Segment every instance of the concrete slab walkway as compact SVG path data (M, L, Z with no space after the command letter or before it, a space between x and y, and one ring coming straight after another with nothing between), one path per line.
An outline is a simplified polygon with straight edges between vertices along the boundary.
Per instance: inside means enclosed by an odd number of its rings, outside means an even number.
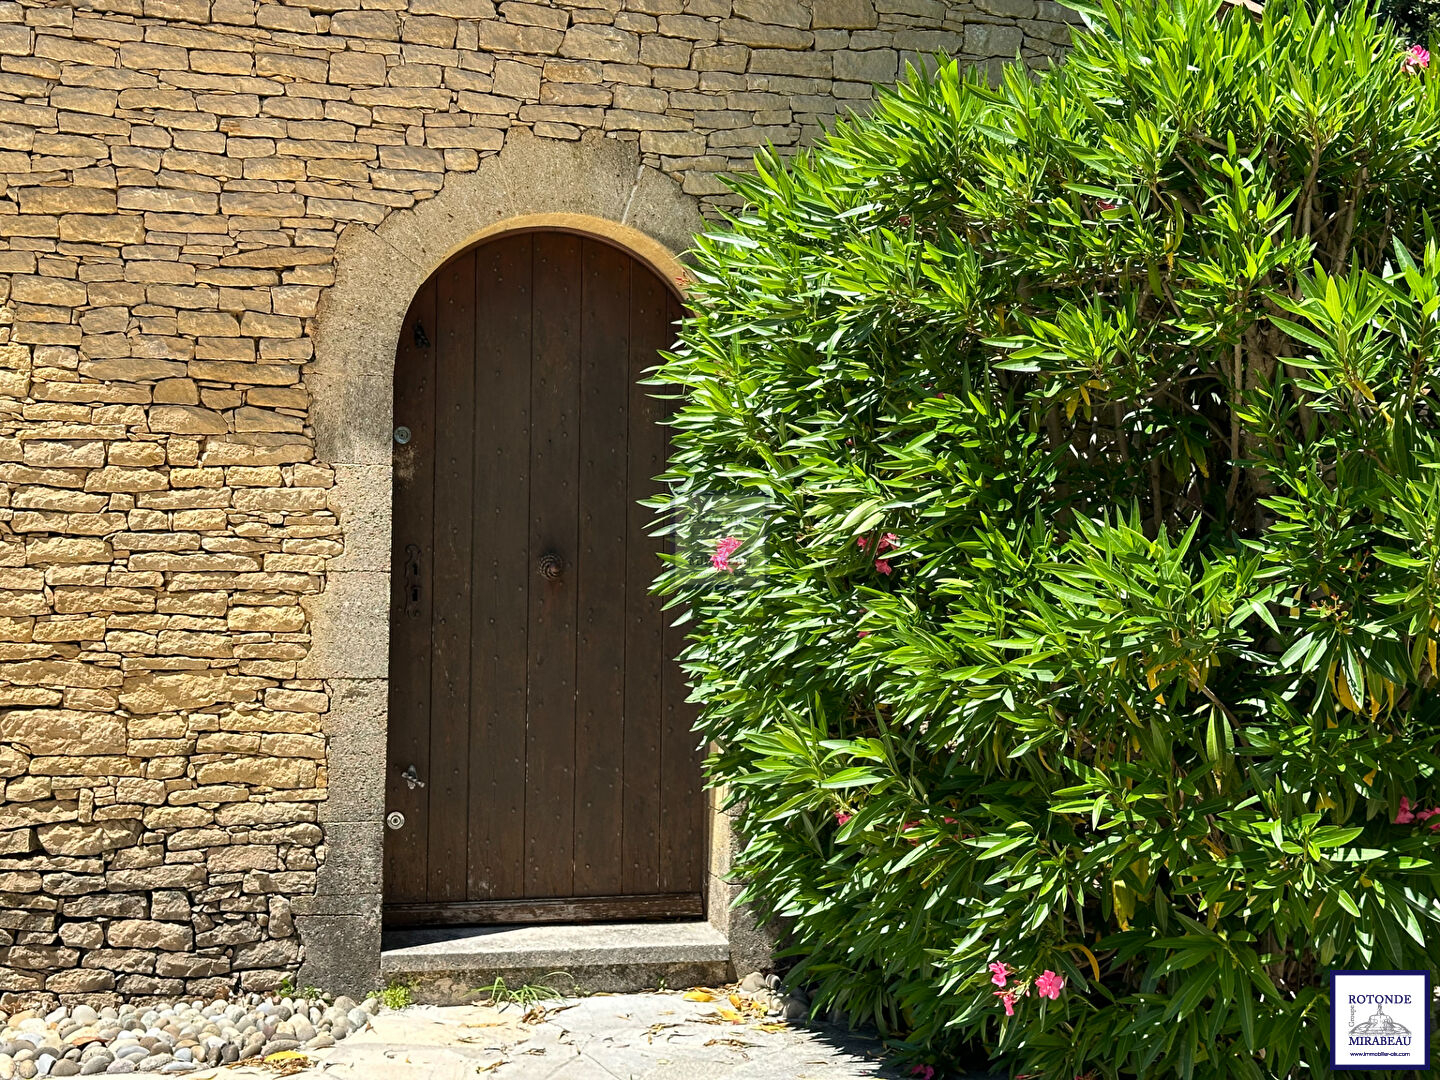
M719 1014L726 1001L694 1002L672 992L596 996L544 1003L527 1017L519 1006L418 1006L379 1014L369 1029L351 1036L334 1047L283 1064L284 1074L299 1080L468 1080L478 1076L498 1080L741 1080L902 1080L902 1071L884 1064L879 1044L824 1025L808 1026L747 1018L738 1024ZM273 1080L283 1063L267 1066L241 1065L189 1074L196 1080Z

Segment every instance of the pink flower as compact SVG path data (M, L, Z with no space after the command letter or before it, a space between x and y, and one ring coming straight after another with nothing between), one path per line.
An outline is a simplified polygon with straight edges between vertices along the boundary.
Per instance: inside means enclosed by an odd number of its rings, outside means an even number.
M916 1064L911 1066L910 1073L913 1076L919 1077L923 1080L933 1080L935 1074L935 1070L933 1066L928 1064Z
M728 559L743 544L743 540L733 537L727 537L717 542L714 552L711 557L712 568L724 572L733 572L734 568Z
M1410 47L1402 56L1402 71L1406 74L1416 74L1420 71L1428 68L1430 60L1430 52L1424 47L1418 44Z
M1035 981L1035 987L1039 995L1054 1000L1058 1000L1061 991L1065 985L1065 979L1047 968Z
M835 814L835 819L840 826L843 826L849 822L853 817L850 813L842 811L837 811Z
M892 568L889 562L883 559L877 559L875 563L875 568L880 574L888 576L892 572Z
M880 539L877 546L877 552L883 553L887 550L899 547L899 537L893 533L884 533Z
M1416 811L1414 815L1415 820L1420 821L1424 821L1440 813L1440 807L1432 808L1431 809Z
M1014 993L1007 991L997 991L994 995L1000 998L1005 1010L1006 1017L1015 1015L1014 1009L1015 997Z
M1102 212L1116 209L1119 204L1106 200L1102 199L1097 201L1096 205L1098 210Z
M1394 823L1399 824L1406 824L1415 821L1415 816L1410 807L1408 797L1402 796L1397 814L1394 819Z
M857 630L857 636L861 638L867 637L872 631L864 630Z
M993 962L988 965L988 969L992 974L991 980L993 984L999 987L1004 987L1007 981L1007 977L1011 974L1011 970L1008 965L1002 962Z

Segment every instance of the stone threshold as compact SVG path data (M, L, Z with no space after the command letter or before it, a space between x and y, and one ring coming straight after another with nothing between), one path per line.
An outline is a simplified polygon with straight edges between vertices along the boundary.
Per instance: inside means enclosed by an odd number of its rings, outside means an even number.
M511 990L523 985L546 986L566 995L600 992L614 993L720 984L733 977L728 939L708 922L561 924L386 931L382 938L381 973L385 982L411 984L417 1002L453 1005L485 996L482 990L501 978Z

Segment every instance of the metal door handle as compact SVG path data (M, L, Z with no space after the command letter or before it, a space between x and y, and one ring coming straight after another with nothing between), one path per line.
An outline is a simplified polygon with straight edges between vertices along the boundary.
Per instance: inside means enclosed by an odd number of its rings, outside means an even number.
M419 779L416 766L412 764L402 774L402 778L406 782L408 789L413 790L417 788L422 788L426 786L425 782Z
M549 580L556 580L562 575L564 568L564 561L558 553L552 551L542 554L538 561L539 574Z

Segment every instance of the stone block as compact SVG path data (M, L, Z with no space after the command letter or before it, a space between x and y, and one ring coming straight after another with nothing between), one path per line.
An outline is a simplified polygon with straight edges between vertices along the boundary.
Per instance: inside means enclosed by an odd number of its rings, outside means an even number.
M362 994L382 983L380 972L380 897L377 892L366 906L369 910L365 914L296 916L296 929L305 949L305 959L296 977L300 983L321 986L332 993Z
M870 29L877 25L877 16L873 0L814 0L812 24L813 29L841 28L846 29ZM983 0L976 5L983 7Z
M0 737L23 748L31 754L122 754L126 748L126 733L123 719L107 714L56 709L12 709L0 716Z
M256 685L250 680L210 671L185 672L187 673L139 675L126 678L119 698L120 704L133 713L144 715L204 707L220 702L253 701L256 696Z
M1027 21L1035 18L1039 6L1035 0L974 0L977 9L991 15L1019 21Z
M201 784L245 784L278 789L313 788L316 778L315 762L296 759L277 759L258 757L229 757L199 766L195 776Z
M331 574L325 591L301 600L312 627L313 641L310 651L298 669L301 678L385 678L388 669L389 574L376 572L351 571Z
M566 32L559 51L561 56L574 59L632 63L639 60L639 35L609 26L594 24L579 24L572 27Z
M112 215L106 216L67 214L59 219L59 238L64 241L106 244L132 244L142 242L144 237L143 222L138 216L124 216Z
M330 693L330 707L324 719L324 730L329 742L327 766L333 775L347 777L347 782L333 786L320 809L325 822L367 821L380 822L384 815L386 742L387 684L384 680L332 679L327 683Z
M217 412L197 406L179 405L155 405L149 411L149 429L156 432L197 435L226 434L229 428L224 416Z
M106 934L107 941L112 947L177 952L189 951L193 944L193 932L189 926L151 920L123 919L107 925Z
M722 20L720 27L720 41L741 44L754 48L807 49L813 44L813 34L807 30L769 24L738 18Z
M385 41L395 41L398 37L398 18L393 12L377 10L343 10L335 13L331 18L331 34Z
M861 52L851 51L840 51L834 54L833 60L835 78L846 80L879 83L893 82L898 76L898 53L891 49L878 49Z
M58 972L48 976L45 981L45 989L51 993L62 994L98 993L114 989L116 976L110 971L78 969Z
M972 55L986 57L1014 58L1020 51L1023 39L1023 35L1018 27L1006 25L974 23L967 26L964 33L963 46L965 52Z
M300 941L290 936L290 938L258 941L237 946L234 950L232 965L235 970L258 969L284 969L299 960Z
M162 976L191 978L227 975L231 969L230 963L224 956L210 956L176 953L171 953L158 956L155 962L155 973Z
M76 856L97 855L101 853L131 846L137 842L141 833L141 822L133 820L113 820L90 824L72 823L60 823L38 826L37 831L40 844L50 855Z
M531 55L553 55L558 52L566 36L561 32L547 27L518 25L496 21L486 21L479 24L477 44L480 49L489 52L506 52Z

